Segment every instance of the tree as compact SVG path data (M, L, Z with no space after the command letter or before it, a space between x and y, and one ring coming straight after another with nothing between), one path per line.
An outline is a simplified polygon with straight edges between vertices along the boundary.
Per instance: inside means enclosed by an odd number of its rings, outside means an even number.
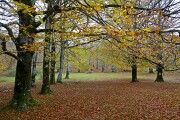
M37 80L35 78L37 74L36 66L37 58L37 54L36 52L33 56L32 63L32 81L31 86L34 87L36 86L35 80Z
M60 56L60 66L57 80L57 83L62 83L62 76L64 64L65 48L65 46L67 41L63 41L62 39L61 43L61 47Z
M135 57L133 58L132 59L132 67L131 65L132 71L132 81L130 82L138 82L137 77L137 68L136 57Z
M66 56L65 55L66 60L65 58L66 62L66 72L65 79L69 79L69 72L70 74L69 69L69 52L68 48L65 52ZM67 41L67 46L69 46L68 43Z
M31 106L35 105L35 102L31 94L31 85L32 81L31 74L31 70L32 60L35 49L34 44L35 46L35 40L36 34L40 32L44 32L45 29L39 29L38 27L46 20L48 16L52 14L53 12L52 10L46 11L48 12L35 11L36 8L35 3L37 1L33 0L29 1L30 0L13 0L15 1L9 3L6 1L2 0L0 2L4 4L4 7L1 6L1 8L5 12L1 15L10 20L14 20L16 21L8 22L0 22L0 26L7 31L6 34L1 35L0 38L2 42L2 47L3 53L15 58L17 61L16 69L15 84L13 97L5 108L12 108L20 110L22 110L26 109ZM7 50L6 45L6 39L7 37L11 39L14 43L16 47L17 55ZM44 14L44 17L36 21L34 17ZM18 26L19 30L15 29L17 31L13 31L13 28ZM13 12L9 11L9 9L13 9L15 11Z
M50 36L50 32L45 32L45 42L46 44L44 48L44 52L43 63L43 81L41 91L40 93L43 94L47 94L52 92L50 88L49 72L49 63L50 59L49 61L50 57L50 41L51 37ZM51 15L47 17L45 24L45 29L51 29L52 17ZM48 7L47 11L48 10L52 9L51 4L51 2L48 2Z
M67 60L66 72L66 74L65 79L69 79L69 62Z
M54 31L52 34L51 45L51 65L50 70L51 68L50 77L50 84L55 84L55 67L56 61L55 60L56 54L55 56L56 49L55 42L54 33L55 35Z
M21 4L17 6L18 10L17 13L19 19L18 23L19 27L19 29L17 37L14 36L12 29L7 25L9 24L0 23L0 26L6 29L8 33L9 36L12 40L16 46L17 54L17 56L14 54L7 51L5 51L6 53L4 54L8 54L15 58L17 61L16 71L15 82L14 92L13 97L8 104L6 108L13 108L21 110L23 110L30 106L34 105L35 103L34 99L32 98L31 91L31 67L32 59L34 52L34 51L24 49L22 46L27 45L29 45L26 47L30 47L34 42L34 38L31 36L28 35L35 34L36 30L35 26L35 16L30 14L30 11L24 12L25 8L33 8L35 1L23 0L24 1L18 0L14 2L15 3L19 2ZM12 8L12 4L11 6L8 2L7 4L8 6ZM1 40L5 41L5 39L1 38ZM4 51L5 49L5 44L4 42Z

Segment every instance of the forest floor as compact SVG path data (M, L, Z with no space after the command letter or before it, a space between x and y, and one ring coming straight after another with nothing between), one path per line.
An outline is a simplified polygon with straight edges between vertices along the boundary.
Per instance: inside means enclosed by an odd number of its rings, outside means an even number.
M32 88L33 98L38 101L38 104L34 107L22 112L18 112L14 110L9 110L0 112L0 120L180 120L180 85L177 81L180 79L180 75L176 74L172 79L172 75L167 75L167 81L171 76L172 82L158 83L150 79L151 75L140 79L140 82L136 83L130 83L130 78L118 79L104 79L104 81L74 81L67 81L62 84L56 85L52 85L51 88L54 94L46 95L42 95L38 94L41 88L41 81L38 81L36 88ZM0 82L0 109L11 99L13 92L13 82Z

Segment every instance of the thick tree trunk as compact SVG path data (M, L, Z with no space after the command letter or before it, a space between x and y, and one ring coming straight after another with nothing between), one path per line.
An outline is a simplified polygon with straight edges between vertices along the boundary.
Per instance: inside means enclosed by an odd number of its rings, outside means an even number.
M46 58L47 56L46 52L44 52L43 67L43 81L41 91L40 93L43 94L48 94L52 92L50 88L49 73L49 58Z
M35 17L26 13L25 13L21 10L18 11L19 21L19 26L20 24L19 30L19 34L17 38L14 43L15 43L17 51L18 51L17 56L19 60L18 59L16 69L15 84L13 97L10 101L8 105L4 107L4 109L9 108L13 108L19 110L24 110L31 106L33 106L35 103L31 95L31 84L32 80L31 75L31 70L32 58L34 53L31 48L31 47L34 43L34 38L30 36L33 34L35 34ZM31 7L34 6L34 2L32 1L26 0L20 1L20 3L23 3ZM24 49L23 46L26 46L27 49Z
M21 61L17 61L16 71L15 82L14 92L13 97L10 101L8 105L4 107L4 109L9 108L13 108L17 110L24 110L31 106L35 105L35 102L31 95L31 63L33 54L29 52L20 52L22 53L18 53L18 57L21 58Z
M157 76L155 82L164 82L163 75L163 70L162 65L158 65L157 68Z
M31 87L35 87L36 86L35 82L35 78L37 73L36 72L36 64L37 58L37 54L36 52L33 56L32 63L32 80Z
M50 73L50 84L55 84L55 64L57 63L55 62L55 41L54 41L54 35L53 35L53 37L52 37L52 45L51 45L51 73ZM54 34L54 33L53 33Z
M60 60L60 67L57 80L57 83L62 83L62 75L64 62L65 51L65 47L66 41L61 41L61 47Z

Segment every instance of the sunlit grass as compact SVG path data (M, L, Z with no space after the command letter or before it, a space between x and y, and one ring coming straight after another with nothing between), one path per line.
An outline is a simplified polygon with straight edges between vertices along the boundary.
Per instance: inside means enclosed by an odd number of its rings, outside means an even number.
M122 74L120 73L70 73L70 79L67 80L82 81L82 80L84 81L88 80L93 81L99 81L104 80L123 78L121 77L125 78L129 78L131 77L129 73ZM65 74L63 74L63 79L65 76Z

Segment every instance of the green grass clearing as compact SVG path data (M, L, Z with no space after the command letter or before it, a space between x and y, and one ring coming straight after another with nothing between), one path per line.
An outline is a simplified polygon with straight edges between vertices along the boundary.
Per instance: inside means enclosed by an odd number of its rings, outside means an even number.
M131 74L129 73L70 73L70 79L63 79L65 81L96 81L107 80L111 79L126 78L131 78ZM65 77L65 74L63 74L63 78Z
M131 80L131 72L123 72L119 73L70 73L69 77L71 78L68 79L64 79L65 75L64 73L63 75L63 81L76 81L74 82L83 81L99 81L115 79L127 79ZM174 80L177 82L180 82L180 78L179 80L180 75L179 74L175 74L165 73L164 76L164 80L170 82ZM141 80L141 79L146 80L150 80L154 81L156 77L156 73L152 74L144 73L138 73L138 79ZM12 77L0 76L0 82L4 81L9 82L14 82L14 79L16 78ZM42 75L38 75L37 77L36 75L36 80L42 80ZM58 75L59 74L56 74L56 80Z
M65 75L64 73L63 75L63 81L97 81L113 79L124 78L131 78L131 74L129 73L70 73L69 77L71 78L67 79L64 79ZM14 82L15 78L14 77L10 77L2 76L0 77L0 81L13 82ZM42 79L42 77L40 76L36 76L37 81L38 80ZM59 74L56 74L56 79L58 75Z

